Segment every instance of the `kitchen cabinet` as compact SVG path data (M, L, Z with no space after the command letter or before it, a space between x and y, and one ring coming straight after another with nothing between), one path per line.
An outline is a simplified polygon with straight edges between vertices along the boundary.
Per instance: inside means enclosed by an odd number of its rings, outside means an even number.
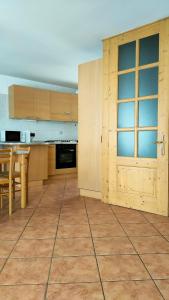
M50 94L50 118L51 120L64 121L77 121L78 104L77 95L65 93L60 93L51 91Z
M88 63L82 64L79 67L78 78L79 76L79 84L78 88L79 92L78 97L78 118L79 122L78 129L78 173L78 185L80 189L80 194L83 196L87 196L95 198L101 198L101 150L102 110L102 60L97 60Z
M47 90L21 86L15 85L9 87L9 114L10 118L24 119L43 120L68 121L77 121L77 117L78 105L77 95L65 93L61 93Z
M41 181L48 179L48 146L46 145L32 145L31 147L29 165L29 182L36 181L36 182Z
M10 87L9 88L9 115L11 118L30 119L36 119L36 102L33 88L21 86L14 85Z

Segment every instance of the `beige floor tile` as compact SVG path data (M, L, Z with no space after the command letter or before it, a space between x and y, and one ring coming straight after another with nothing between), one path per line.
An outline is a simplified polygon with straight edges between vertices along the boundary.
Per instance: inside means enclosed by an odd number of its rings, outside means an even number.
M162 298L158 290L153 282L153 281L148 280L146 281L136 281L116 282L104 282L103 284L106 300L137 300L135 299L142 300L162 300Z
M50 277L49 282L52 283L65 283L86 282L95 282L99 281L99 277L95 258L94 256L83 256L79 257L65 257L53 258L52 263Z
M60 238L67 238L84 237L89 237L91 236L90 232L89 225L64 225L62 226L58 226L58 230L57 237Z
M130 213L116 213L116 216L120 223L146 223L148 222L146 218L138 212L133 212L132 214Z
M141 257L144 263L151 275L153 279L169 279L169 254L142 254Z
M77 214L73 213L75 214L62 214L60 217L59 223L60 225L64 225L68 224L66 225L77 224L88 224L88 219L86 215L78 215L78 212Z
M14 241L6 241L0 240L0 258L4 258L8 257L14 246L16 242Z
M91 225L92 236L95 237L111 237L120 236L124 236L126 235L122 228L118 223L113 223L115 224L107 224L95 225Z
M71 298L73 300L104 300L100 283L82 283L80 284L52 284L48 286L47 299L48 300L57 300L55 299L62 300L67 300Z
M124 207L113 205L111 205L112 209L115 214L120 213L133 213L138 211L136 210Z
M59 219L59 217L57 216L51 215L47 215L49 216L32 216L32 217L29 222L28 225L28 226L32 226L40 224L57 224Z
M99 256L97 257L102 281L110 281L129 280L142 280L149 279L150 277L144 266L141 261L137 255L114 255L110 256Z
M55 238L57 228L57 224L53 225L49 225L45 223L43 224L36 224L33 226L27 226L24 231L21 237L21 239L42 239Z
M8 225L6 226L19 226L24 227L27 223L30 217L20 216L13 216L13 215L9 217L8 215L3 216L5 217L0 218L0 224L3 224L4 226Z
M74 238L72 239L56 239L56 241L54 251L54 255L52 256L75 256L90 255L94 255L93 244L91 238Z
M53 216L58 217L60 212L60 206L57 207L59 208L54 208L48 207L50 208L44 208L38 207L35 211L33 215L34 216Z
M7 225L3 226L1 223L0 228L0 240L17 240L20 236L22 232L24 227L18 226Z
M0 284L3 285L27 284L44 284L47 282L50 263L50 259L48 258L33 258L29 259L8 259L8 260L0 275Z
M169 242L166 241L163 237L159 236L153 236L151 237L131 237L131 240L134 246L138 252L138 253L142 254L147 253L169 253Z
M89 223L92 224L110 224L117 223L117 220L112 213L108 213L110 214L101 214L89 215Z
M3 267L5 262L6 262L6 259L0 258L0 272L2 268Z
M126 233L130 236L153 236L160 235L158 231L150 224L142 224L136 223L138 224L122 224L122 226Z
M0 286L0 299L3 300L44 300L45 286L41 285L19 285L17 286Z
M30 240L26 239L28 240L19 240L16 245L12 252L10 257L13 258L22 258L41 257L51 257L54 244L54 239L40 239Z
M155 280L155 282L157 285L159 289L165 300L169 300L169 280Z
M19 216L17 217L22 216L29 217L33 214L34 210L35 209L28 208L24 208L26 209L17 209L13 212L13 216Z
M112 211L110 207L108 206L101 208L103 207L96 207L92 206L94 207L87 207L87 211L88 215L99 214L107 214L112 213Z
M154 227L163 235L169 235L169 223L158 223L154 224Z
M94 242L95 250L97 255L102 255L119 254L134 254L136 253L130 241L125 237L112 237L110 238L94 238Z
M143 212L143 214L147 220L151 223L165 223L169 222L169 217L159 215L155 214L154 214Z

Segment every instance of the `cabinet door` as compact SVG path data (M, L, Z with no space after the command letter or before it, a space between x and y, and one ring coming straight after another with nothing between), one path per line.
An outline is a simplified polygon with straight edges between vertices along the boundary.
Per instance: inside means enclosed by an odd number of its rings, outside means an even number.
M71 117L72 115L72 121L78 121L78 95L72 95L71 103L72 105L71 111L72 111Z
M50 93L50 116L51 120L64 121L72 121L72 94L63 93L51 92Z
M36 89L35 90L36 108L36 119L43 120L50 120L50 92L46 90Z
M17 118L32 119L36 119L36 102L34 92L34 90L35 89L22 86L11 86L9 89L9 116L12 118Z

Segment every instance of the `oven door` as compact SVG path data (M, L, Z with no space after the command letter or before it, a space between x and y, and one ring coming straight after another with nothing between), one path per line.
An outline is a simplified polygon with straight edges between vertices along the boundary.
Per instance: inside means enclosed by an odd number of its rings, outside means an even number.
M69 168L76 168L76 144L57 144L56 147L56 169Z

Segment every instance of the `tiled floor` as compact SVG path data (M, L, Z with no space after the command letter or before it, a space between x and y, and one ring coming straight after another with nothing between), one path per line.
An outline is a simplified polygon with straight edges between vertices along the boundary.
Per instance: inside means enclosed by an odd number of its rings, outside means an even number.
M76 178L69 175L60 176L42 187L31 188L29 195L30 200L28 208L20 210L18 200L15 211L9 219L6 208L1 211L0 218L0 300L109 300L150 300L169 299L169 218L141 212L106 204L92 198L79 197Z

